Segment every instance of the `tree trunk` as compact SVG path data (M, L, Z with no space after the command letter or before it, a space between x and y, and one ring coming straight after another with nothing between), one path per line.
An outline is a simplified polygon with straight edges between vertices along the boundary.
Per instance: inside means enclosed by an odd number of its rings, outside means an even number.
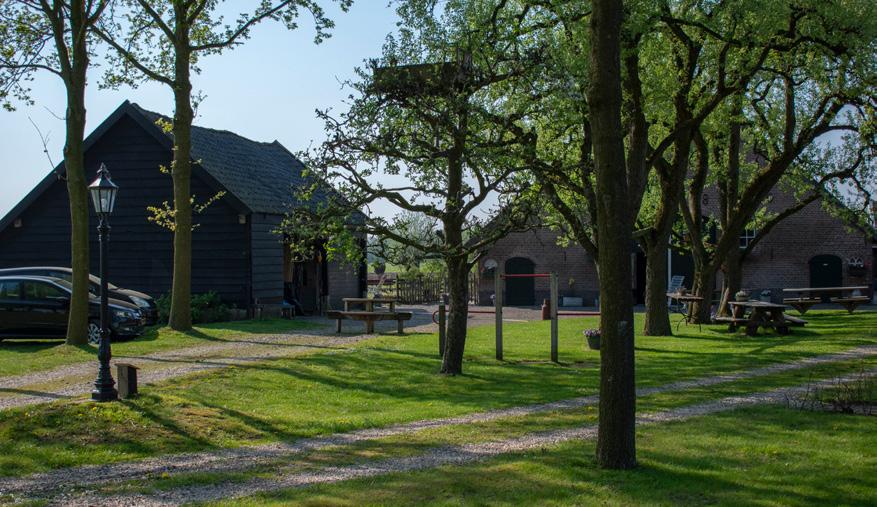
M649 243L646 248L646 275L645 304L646 308L644 329L643 334L649 336L672 336L672 328L670 324L667 296L668 284L668 248L665 242L658 241Z
M174 199L174 253L173 276L169 324L172 329L180 331L188 331L192 328L191 309L191 270L192 236L191 173L191 130L194 114L191 104L190 60L188 46L188 29L177 29L177 38L174 97L175 101L175 113L173 125L174 149L172 172Z
M66 118L66 138L64 150L64 156L71 223L71 248L72 294L70 303L66 339L67 344L87 344L87 330L89 311L89 207L83 148L83 143L86 114L84 103L84 79L79 88L68 90L68 104Z
M86 78L89 60L86 36L73 37L74 43L70 48L58 47L58 54L68 54L70 66L62 69L62 78L66 87L67 103L65 123L66 131L65 137L64 156L71 223L71 247L72 292L68 316L66 344L86 344L90 297L89 290L89 204L83 147L86 118L85 98ZM84 34L86 30L87 15L83 1L77 0L70 3L70 28L74 34ZM65 45L64 38L55 34L56 45ZM63 32L63 24L54 28Z
M623 16L623 6L621 0L593 0L590 24L592 46L590 50L591 84L588 95L594 135L593 150L596 170L598 234L599 281L601 300L601 358L598 436L596 455L599 466L607 468L624 469L636 467L635 436L635 407L636 401L634 355L633 301L631 289L630 246L633 218L630 214L621 112L620 34Z
M725 258L722 266L723 276L723 290L728 290L730 297L733 297L736 293L742 289L742 265L743 259L739 248L733 248Z
M441 370L441 374L456 375L462 374L462 363L467 333L468 303L468 281L469 267L466 257L453 257L446 260L448 272L449 301L450 311L448 317L446 339Z
M703 264L696 262L695 265L693 289L693 295L700 297L703 301L692 303L689 309L692 323L707 324L711 322L711 311L716 272L714 267L710 262Z

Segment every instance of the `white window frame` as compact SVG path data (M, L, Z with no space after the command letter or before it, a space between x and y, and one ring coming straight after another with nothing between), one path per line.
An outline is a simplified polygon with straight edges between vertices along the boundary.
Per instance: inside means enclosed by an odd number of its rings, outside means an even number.
M758 233L758 229L753 229L745 228L740 237L739 238L739 248L743 249L747 248L752 241L757 237Z

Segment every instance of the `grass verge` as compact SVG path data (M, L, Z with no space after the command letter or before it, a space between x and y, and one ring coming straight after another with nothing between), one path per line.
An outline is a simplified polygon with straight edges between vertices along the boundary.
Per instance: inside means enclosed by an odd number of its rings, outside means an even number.
M447 417L496 408L531 404L596 394L598 382L598 352L586 349L580 330L596 325L596 318L561 321L561 364L548 363L548 322L536 322L507 325L505 362L494 361L492 325L473 329L468 340L464 377L437 376L438 363L435 334L381 337L303 357L280 359L193 375L145 387L141 398L103 405L74 400L0 412L0 475L17 475L88 463L107 463L157 455L303 438L431 418ZM675 337L636 337L638 386L656 386L682 379L712 376L877 343L877 313L818 312L807 316L812 324L790 336L766 335L751 338L716 326L686 327ZM714 397L722 391L718 386L703 391Z

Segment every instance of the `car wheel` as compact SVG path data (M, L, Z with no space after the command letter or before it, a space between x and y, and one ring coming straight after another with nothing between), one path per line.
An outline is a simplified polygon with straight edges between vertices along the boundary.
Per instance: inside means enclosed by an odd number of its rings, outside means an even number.
M95 345L99 345L101 335L101 331L99 323L95 321L89 321L87 330L88 334L88 340L89 344Z

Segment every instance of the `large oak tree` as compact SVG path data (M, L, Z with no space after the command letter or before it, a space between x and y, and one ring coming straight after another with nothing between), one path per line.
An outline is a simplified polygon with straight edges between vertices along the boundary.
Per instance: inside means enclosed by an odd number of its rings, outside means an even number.
M64 85L66 96L64 162L64 175L68 192L71 223L71 246L72 292L66 338L68 344L86 344L89 309L89 207L83 145L86 120L85 92L93 49L92 29L105 13L109 0L38 1L5 1L0 4L0 99L7 108L11 108L13 100L32 101L27 83L35 72L47 72L60 78Z

